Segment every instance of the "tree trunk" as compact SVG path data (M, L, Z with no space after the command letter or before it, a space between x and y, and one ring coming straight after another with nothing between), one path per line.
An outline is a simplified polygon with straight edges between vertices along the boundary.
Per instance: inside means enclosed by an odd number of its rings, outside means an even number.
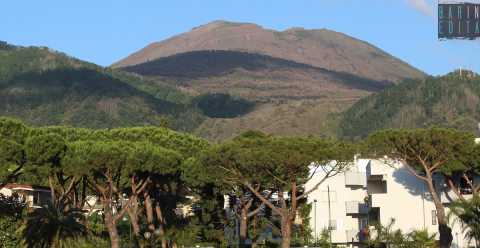
M54 206L57 206L55 191L55 189L53 185L53 181L52 176L50 176L48 177L49 187L51 192L50 193L51 201Z
M80 195L80 199L78 203L77 208L82 209L86 206L85 205L87 194L87 179L85 176L82 180L82 187Z
M450 248L453 240L452 229L448 226L445 213L445 209L442 203L440 198L437 193L433 184L433 180L429 174L428 177L427 185L433 200L434 204L436 208L438 225L439 225L439 233L440 239L439 244L439 248Z
M252 223L253 226L252 231L252 236L251 241L252 239L252 243L251 247L253 248L256 248L257 246L257 240L258 238L257 233L257 229L258 219L257 215L254 215Z
M241 248L246 247L246 245L245 243L248 237L247 233L248 227L248 221L247 223L248 218L248 214L247 212L248 210L244 208L241 209L240 220L240 226L239 235L240 239L239 240L240 244L239 244Z
M161 208L158 202L155 207L156 214L158 222L158 227L159 235L161 239L161 242L162 248L167 248L168 246L167 241L165 238L165 227L164 229L165 221Z
M137 242L141 239L140 226L138 222L138 218L137 214L138 208L137 202L133 208L128 210L127 212L129 216L132 227L136 242L139 243Z
M151 199L150 195L146 192L144 193L145 203L145 208L147 220L147 226L149 231L153 233L150 233L153 235L155 230L155 226L153 222L154 221L153 212L153 208Z
M292 230L292 219L289 214L285 214L285 215L281 217L281 227L282 239L281 248L288 248L290 247Z
M110 208L112 204L108 203L107 204L109 205L104 205L104 213L105 223L107 230L108 231L111 243L111 248L119 248L120 246L120 239L115 221L112 213Z

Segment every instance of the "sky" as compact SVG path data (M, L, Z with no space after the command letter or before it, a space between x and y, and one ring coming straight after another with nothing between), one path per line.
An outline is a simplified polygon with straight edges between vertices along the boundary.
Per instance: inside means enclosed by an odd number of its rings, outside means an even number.
M159 41L190 30L194 27L217 20L255 23L264 27L281 31L293 27L312 29L328 28L368 42L399 58L431 75L442 75L460 67L480 72L480 40L474 41L460 40L438 41L437 37L436 8L437 0L86 0L76 1L54 0L12 0L0 2L0 39L16 45L31 46L45 46L106 67L153 42Z

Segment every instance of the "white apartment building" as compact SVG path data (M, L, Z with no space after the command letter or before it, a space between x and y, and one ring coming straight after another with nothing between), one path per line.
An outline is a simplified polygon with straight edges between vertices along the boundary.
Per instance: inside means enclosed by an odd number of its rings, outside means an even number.
M313 236L319 238L323 230L330 228L332 243L353 247L357 247L365 236L363 230L376 221L384 225L390 224L391 218L395 219L394 230L399 229L406 233L415 230L427 229L431 233L438 233L435 207L423 182L410 174L407 169L399 163L387 163L382 160L356 159L349 170L326 180L320 187L309 195L308 202L312 204L310 225L313 231ZM452 221L451 225L453 232L453 248L474 247L473 242L469 244L465 238L459 222ZM456 197L449 191L442 179L438 178L436 182L436 187L441 193L442 200L446 206ZM310 189L325 176L321 173L317 173L306 185L306 190Z

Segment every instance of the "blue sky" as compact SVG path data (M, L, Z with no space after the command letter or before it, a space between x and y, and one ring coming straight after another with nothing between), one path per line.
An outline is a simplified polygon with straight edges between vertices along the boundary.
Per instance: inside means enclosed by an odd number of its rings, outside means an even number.
M271 29L282 30L292 27L302 27L311 29L326 28L341 32L369 42L400 58L426 72L434 75L443 74L461 66L480 72L480 41L440 41L436 39L436 0L269 0L85 0L77 1L55 0L11 0L2 2L0 9L0 40L19 45L36 45L47 46L79 58L103 65L109 65L152 42L161 40L214 20L223 20L255 23Z

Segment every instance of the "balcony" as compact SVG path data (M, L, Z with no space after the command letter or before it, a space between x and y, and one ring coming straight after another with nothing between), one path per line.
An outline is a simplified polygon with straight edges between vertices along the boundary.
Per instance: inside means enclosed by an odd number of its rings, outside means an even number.
M459 200L459 199L458 195L451 190L449 189L445 189L437 193L440 195L441 201L444 204L449 204L455 201ZM473 196L471 193L470 195L468 191L462 191L461 189L460 193L464 199L468 200L472 198ZM429 192L425 192L424 195L425 198L430 199L431 199L431 195Z
M345 185L348 186L365 187L366 185L366 174L361 172L345 172Z
M347 201L349 202L345 202L346 208L346 214L349 215L368 214L368 208L367 204L357 201Z

